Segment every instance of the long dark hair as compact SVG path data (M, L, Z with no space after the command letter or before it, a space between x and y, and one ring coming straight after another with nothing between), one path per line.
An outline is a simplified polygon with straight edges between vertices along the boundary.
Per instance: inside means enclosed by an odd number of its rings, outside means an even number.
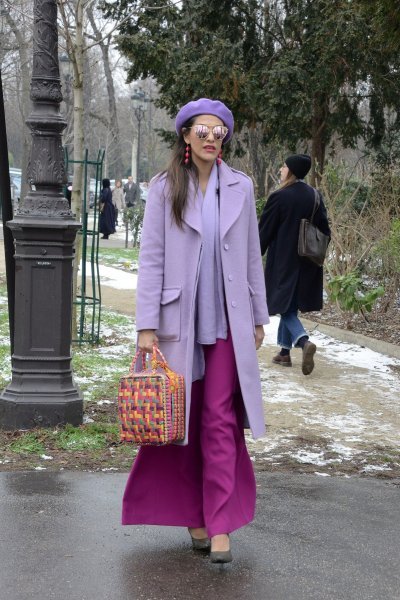
M281 189L289 186L294 184L299 179L289 170L286 178L285 181L280 184L279 189Z
M195 183L198 182L198 169L191 159L186 166L184 162L186 143L183 136L185 129L191 127L194 121L194 117L184 124L182 130L179 134L172 151L171 159L165 172L167 176L167 180L169 189L169 197L172 205L171 210L172 216L178 226L182 228L183 219L183 215L186 205L190 179L192 179Z

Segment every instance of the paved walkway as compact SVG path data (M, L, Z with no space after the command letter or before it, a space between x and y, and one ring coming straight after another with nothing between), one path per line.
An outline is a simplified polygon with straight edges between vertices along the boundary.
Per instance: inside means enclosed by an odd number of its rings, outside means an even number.
M183 529L144 526L120 527L120 505L126 474L53 473L26 473L0 473L0 580L1 598L11 600L221 600L400 600L400 555L399 484L370 480L321 479L314 476L258 473L258 509L255 522L231 535L234 561L230 566L211 565L207 557L197 555L191 550L187 534Z

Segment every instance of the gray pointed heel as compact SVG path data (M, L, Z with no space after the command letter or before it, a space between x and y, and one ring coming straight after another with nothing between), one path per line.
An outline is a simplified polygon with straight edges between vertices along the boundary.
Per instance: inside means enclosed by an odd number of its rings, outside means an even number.
M233 558L232 555L231 550L227 550L229 551L211 551L210 555L210 559L212 563L218 563L220 564L232 562Z
M191 537L192 545L193 550L200 551L209 551L211 547L211 541L208 537L204 538L197 538L193 537L189 528L188 530Z
M211 547L211 543L209 538L205 538L199 539L192 537L192 546L193 550L200 551L209 551Z

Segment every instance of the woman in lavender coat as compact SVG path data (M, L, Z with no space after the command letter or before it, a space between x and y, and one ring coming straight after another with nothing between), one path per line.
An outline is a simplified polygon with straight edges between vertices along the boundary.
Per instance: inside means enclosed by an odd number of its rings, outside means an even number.
M179 112L176 119L177 140L169 167L152 181L146 205L140 249L136 315L139 350L151 352L154 343L158 345L172 368L186 377L186 437L182 445L141 447L128 480L123 501L123 524L156 524L188 527L194 550L211 550L211 562L228 562L232 560L229 533L251 521L254 517L256 489L252 465L245 445L243 427L250 427L255 439L265 434L264 415L256 350L260 347L264 336L263 325L269 322L252 182L246 175L229 167L222 160L222 147L232 136L234 124L232 112L220 101L203 98L186 104Z

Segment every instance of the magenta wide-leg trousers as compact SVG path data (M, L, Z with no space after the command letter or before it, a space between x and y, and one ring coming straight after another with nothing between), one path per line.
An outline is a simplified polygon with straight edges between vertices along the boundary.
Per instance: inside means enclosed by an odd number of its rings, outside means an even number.
M256 491L254 473L245 443L243 429L243 408L241 399L235 393L237 389L237 373L231 337L226 340L217 340L216 344L203 347L205 359L205 374L203 380L194 382L192 386L191 407L189 429L189 444L185 446L146 446L140 448L127 482L123 500L122 525L147 524L192 527L206 527L209 536L231 532L250 522L254 518Z

